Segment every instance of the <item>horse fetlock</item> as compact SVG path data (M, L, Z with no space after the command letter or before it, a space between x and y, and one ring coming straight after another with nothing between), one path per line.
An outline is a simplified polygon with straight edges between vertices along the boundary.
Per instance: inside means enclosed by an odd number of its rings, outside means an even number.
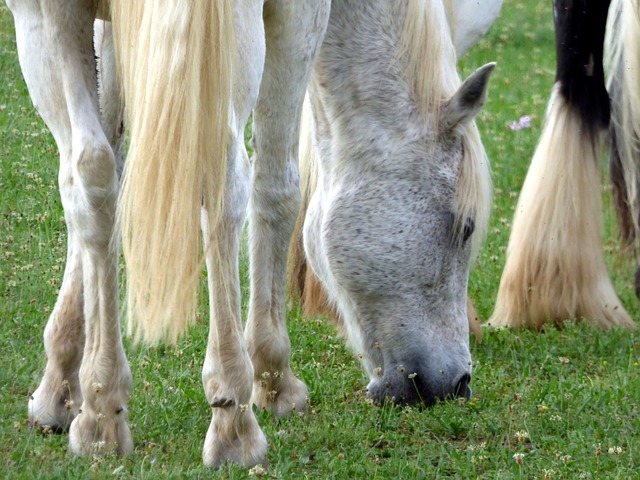
M71 424L69 432L69 448L76 455L87 455L115 453L119 455L127 455L133 448L132 436L126 421L126 405L117 406L108 411L103 412L94 410L83 405L79 410L78 414Z
M234 407L238 404L237 403L233 398L229 398L216 396L217 397L214 397L210 404L212 408L227 408Z
M45 375L40 385L30 397L28 404L28 421L33 428L39 428L46 432L50 432L57 433L66 431L70 424L77 414L78 406L81 402L81 398L79 395L79 388L76 384L72 385L68 380L58 381L52 381Z
M74 402L65 396L58 396L48 397L37 390L30 398L28 404L28 421L32 428L40 429L44 432L59 433L66 431L77 413L77 408Z
M206 466L217 468L225 462L230 461L242 466L249 467L265 463L267 456L267 443L266 438L259 426L250 405L239 405L234 408L221 409L216 407L212 411L212 420L207 433L203 449L203 461Z
M242 406L249 405L251 392L249 389L251 385L246 385L239 387L233 387L210 379L204 382L204 388L207 399L210 406L215 409L228 409L241 408Z
M294 375L289 368L282 371L270 372L266 371L256 378L254 382L252 397L251 402L261 408L271 411L277 418L288 416L294 411L302 412L306 411L309 394L307 386Z
M258 322L251 320L245 335L247 347L252 363L256 379L265 372L272 374L289 370L289 360L291 352L291 343L286 330L285 321L273 319L272 322L279 326L272 329L257 326ZM264 318L269 318L266 314Z

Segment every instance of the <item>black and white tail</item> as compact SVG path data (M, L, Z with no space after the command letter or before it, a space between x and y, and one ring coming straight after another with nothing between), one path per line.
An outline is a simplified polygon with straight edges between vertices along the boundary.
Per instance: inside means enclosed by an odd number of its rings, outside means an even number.
M600 0L555 0L554 5L557 60L556 80L547 109L543 131L518 200L504 269L493 315L488 322L492 325L538 329L548 320L560 325L564 320L583 319L598 327L622 326L631 328L635 325L619 301L608 275L603 256L602 235L603 223L599 165L603 137L609 124L610 108L604 81L603 46L609 2Z

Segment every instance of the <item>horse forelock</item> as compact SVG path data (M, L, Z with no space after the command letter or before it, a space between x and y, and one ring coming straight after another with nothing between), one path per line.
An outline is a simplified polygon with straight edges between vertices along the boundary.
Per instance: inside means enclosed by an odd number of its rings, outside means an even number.
M468 219L472 219L475 225L475 230L471 240L472 257L476 256L485 237L488 228L491 205L492 188L489 161L483 145L475 121L465 126L462 137L464 153L460 168L460 172L456 194L456 215L453 232L459 239L463 234L465 225Z
M431 119L434 125L440 125L440 113L445 102L454 94L461 84L456 65L456 57L450 20L454 3L450 0L439 1L423 0L408 0L399 47L399 53L406 63L407 80L413 87L414 97L423 116ZM472 242L472 250L476 253L486 233L490 211L491 197L491 185L489 163L475 121L457 128L462 138L464 152L460 170L456 199L456 216L454 226L454 241L461 237L465 224L471 218L476 226Z

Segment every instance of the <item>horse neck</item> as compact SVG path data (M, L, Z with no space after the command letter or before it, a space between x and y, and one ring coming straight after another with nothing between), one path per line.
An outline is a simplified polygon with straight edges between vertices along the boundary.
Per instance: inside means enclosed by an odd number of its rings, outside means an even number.
M335 154L336 145L346 148L363 148L374 149L378 152L390 149L401 138L407 139L412 129L416 129L418 111L412 98L411 89L405 78L403 62L398 53L398 44L401 37L407 1L371 0L366 2L347 0L334 0L331 7L331 16L322 48L314 73L310 92L319 134L318 141L322 156L326 161Z
M322 96L327 115L333 120L342 119L346 122L352 114L357 114L359 118L367 117L370 121L383 127L394 128L408 122L408 107L411 102L410 90L402 71L403 66L398 55L398 43L400 39L406 5L406 1L371 0L366 2L346 0L334 0L329 24L320 56L315 69L312 93Z

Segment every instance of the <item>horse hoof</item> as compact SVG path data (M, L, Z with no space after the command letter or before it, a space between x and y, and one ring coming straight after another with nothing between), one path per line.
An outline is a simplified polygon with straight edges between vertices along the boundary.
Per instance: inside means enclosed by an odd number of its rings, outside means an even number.
M67 432L71 423L75 417L77 410L74 406L74 403L62 397L57 398L52 401L46 401L48 397L39 391L41 390L36 390L29 400L28 405L28 422L31 428L39 430L46 434L52 433L57 434L61 434Z
M125 455L131 452L133 448L132 436L122 411L109 415L100 414L90 411L85 412L81 410L71 424L69 431L69 447L71 452L77 455L99 455L113 453L120 455Z
M289 371L284 373L278 378L272 378L268 381L264 379L254 382L251 403L255 404L258 408L270 411L277 418L281 418L289 416L293 411L302 412L306 411L309 394L307 386Z
M266 464L267 456L267 443L266 438L259 426L252 410L248 406L242 405L238 408L232 409L213 409L213 417L207 433L203 449L203 462L207 467L218 468L223 464L228 461L244 467L251 467L261 464Z

